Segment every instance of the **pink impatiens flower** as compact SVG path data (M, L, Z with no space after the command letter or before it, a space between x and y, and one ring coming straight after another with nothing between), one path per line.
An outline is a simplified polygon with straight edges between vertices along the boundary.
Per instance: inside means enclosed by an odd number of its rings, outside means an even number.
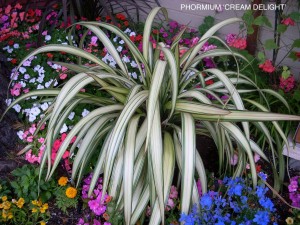
M289 25L294 26L295 25L295 21L289 17L284 19L280 22L283 24L287 26Z
M273 66L271 61L270 60L266 60L264 63L259 65L259 69L260 67L264 72L271 73L275 71L275 67Z
M21 91L22 85L20 83L16 83L13 87L11 90L10 88L10 92L12 96L19 96Z
M280 79L279 77L280 83L279 88L285 91L285 92L289 92L290 91L294 88L295 84L295 79L293 75L292 75L287 78L286 79L281 76Z

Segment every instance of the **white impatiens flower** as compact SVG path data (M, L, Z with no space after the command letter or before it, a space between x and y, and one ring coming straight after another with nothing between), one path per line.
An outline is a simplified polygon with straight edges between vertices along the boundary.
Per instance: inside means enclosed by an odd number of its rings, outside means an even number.
M31 60L26 60L23 64L23 66L31 66Z
M5 101L8 107L12 102L12 99L6 99Z
M130 65L134 68L136 68L138 66L136 62L134 61L132 61Z
M54 64L50 67L56 70L57 69L61 69L61 66L57 64L54 63Z
M119 43L120 44L124 44L125 43L124 40L120 40Z
M48 107L49 107L47 102L44 102L44 103L40 105L41 109L44 111L48 109Z
M29 83L35 83L36 79L37 78L33 78L29 80Z
M123 48L122 46L118 46L117 49L118 52L121 52Z
M137 74L138 73L134 72L130 75L135 79L137 79Z
M40 89L44 89L46 87L42 86L44 85L38 84L37 89L39 90Z
M19 104L15 104L12 108L14 108L17 113L18 111L18 114L21 110L21 106Z
M51 40L51 36L50 35L46 35L45 38L46 42L47 41Z
M16 49L20 48L19 47L19 45L20 44L16 43L12 46Z
M118 38L118 37L117 35L114 39L113 37L113 41L116 42L117 42Z
M25 74L24 77L24 79L28 80L30 77L30 75L29 74Z
M36 120L36 116L32 114L29 114L29 122L32 122Z
M128 35L131 36L136 36L136 33L134 32L132 32Z
M132 31L128 28L123 32L126 33L130 33Z
M41 76L40 75L36 81L40 83L42 83L44 81L44 77L46 76L42 75Z
M73 120L74 116L75 116L75 112L71 112L69 116L68 117L69 120Z
M24 132L21 130L17 132L17 136L18 134L19 139L23 140L23 136Z
M23 81L19 81L19 84L21 84L22 88L26 87L26 83Z
M26 68L24 67L20 67L19 70L23 75L26 71Z
M60 134L65 133L68 129L67 125L65 124L64 124L61 129L60 132Z
M31 99L37 99L37 96L32 96Z
M130 62L130 59L126 56L124 55L122 58L123 62L128 63Z
M91 112L86 109L84 109L82 113L82 117L88 116L87 115Z
M41 111L38 107L34 106L35 107L31 108L30 113L36 116L40 114L41 112Z
M53 79L49 80L49 81L45 83L45 87L48 88L49 88L51 84L53 81Z

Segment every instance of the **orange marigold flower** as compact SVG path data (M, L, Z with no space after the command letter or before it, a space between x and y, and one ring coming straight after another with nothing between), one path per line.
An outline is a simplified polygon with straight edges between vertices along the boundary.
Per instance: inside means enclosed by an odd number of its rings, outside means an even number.
M107 221L108 221L110 217L109 216L107 212L106 211L103 215L103 218Z
M46 225L46 222L42 221L41 220L40 225Z
M65 186L67 184L68 180L68 178L63 176L59 178L58 183L60 186Z
M2 196L1 200L2 198L2 201L7 201L7 196Z
M16 203L16 204L18 208L22 208L25 202L24 198L20 198Z
M77 189L73 187L68 187L66 190L66 196L69 198L75 198L77 194Z

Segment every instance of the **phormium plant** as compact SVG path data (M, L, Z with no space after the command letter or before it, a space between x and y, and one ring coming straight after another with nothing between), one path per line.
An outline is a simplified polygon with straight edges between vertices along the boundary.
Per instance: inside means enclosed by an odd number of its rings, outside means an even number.
M200 177L203 194L207 188L205 169L200 154L196 151L195 140L196 133L203 133L213 138L218 149L220 169L225 169L234 153L233 142L238 146L239 161L233 175L240 176L247 162L250 164L253 185L256 186L257 180L253 152L258 153L262 158L267 159L262 150L250 137L250 126L255 126L263 132L263 136L270 145L274 142L264 121L291 120L300 120L299 116L270 113L267 108L254 101L250 102L261 111L249 111L245 108L241 93L249 90L258 92L264 100L266 93L278 97L285 105L286 103L275 91L259 89L253 81L239 72L239 64L236 71L222 71L216 68L212 69L200 68L199 64L205 57L233 56L236 62L236 58L245 59L242 55L232 52L228 46L217 37L212 36L217 30L228 24L243 21L237 18L225 20L209 29L194 46L184 53L180 54L179 42L185 28L175 37L171 46L160 43L153 47L149 40L154 17L161 9L167 17L166 9L157 7L151 11L145 23L143 35L143 52L139 51L129 37L116 26L101 22L77 22L96 35L116 62L116 67L110 66L91 54L82 50L85 34L78 47L67 45L50 45L39 48L28 55L20 64L30 57L43 52L61 51L78 56L78 64L70 64L62 62L54 62L78 73L61 87L32 91L22 96L9 106L8 110L19 102L31 96L49 97L53 101L41 123L47 122L48 128L46 139L46 147L41 164L41 169L47 167L46 180L52 176L69 144L76 134L77 138L70 150L70 155L75 154L71 177L79 184L86 166L95 152L99 155L92 178L89 193L92 193L99 176L103 172L103 199L107 189L115 206L113 210L123 214L126 224L135 224L142 216L149 202L152 209L149 225L164 223L164 213L173 179L175 166L179 169L181 186L180 200L182 213L188 214L192 204L197 203L199 198L195 178L195 171ZM58 150L55 161L51 164L51 148L65 120L73 109L80 103L88 103L98 106L74 126ZM105 30L120 37L127 45L138 66L140 80L136 80L129 76L127 68L119 54L105 33ZM224 47L201 53L201 48L209 38L218 39ZM93 85L108 93L106 98L79 91L87 85ZM280 142L287 141L279 125L273 121L273 126L279 134ZM81 63L81 57L92 63L88 66ZM206 85L204 81L215 80L214 84ZM80 140L81 144L77 152L75 149ZM191 81L197 82L197 86L193 85ZM103 145L98 145L103 141Z

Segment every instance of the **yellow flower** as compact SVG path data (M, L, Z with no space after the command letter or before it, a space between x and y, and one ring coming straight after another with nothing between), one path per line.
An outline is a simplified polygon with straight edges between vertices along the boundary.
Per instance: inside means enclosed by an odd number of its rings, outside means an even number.
M10 212L8 214L8 219L12 219L13 218L13 214L14 213Z
M293 218L289 217L285 220L288 225L294 224L294 222Z
M11 205L12 204L8 201L6 201L2 203L3 209L6 210L10 209Z
M68 187L66 190L66 196L69 198L75 198L77 194L77 189L73 187Z
M3 202L6 201L7 201L7 196L2 196L2 198L1 198Z
M46 203L42 205L42 208L46 210L49 208L48 205L48 203Z
M36 213L38 211L37 208L32 208L32 213Z
M68 180L68 178L63 176L59 178L58 183L60 186L65 186L67 184Z
M43 220L42 222L41 220L40 225L46 225L46 224Z
M37 200L33 200L31 201L32 205L37 205L38 203L38 201Z
M42 214L46 212L46 210L42 207L41 206L40 211Z
M24 198L20 198L16 203L16 205L20 208L22 208L25 202Z
M2 218L5 219L6 219L8 215L5 210L2 210Z

